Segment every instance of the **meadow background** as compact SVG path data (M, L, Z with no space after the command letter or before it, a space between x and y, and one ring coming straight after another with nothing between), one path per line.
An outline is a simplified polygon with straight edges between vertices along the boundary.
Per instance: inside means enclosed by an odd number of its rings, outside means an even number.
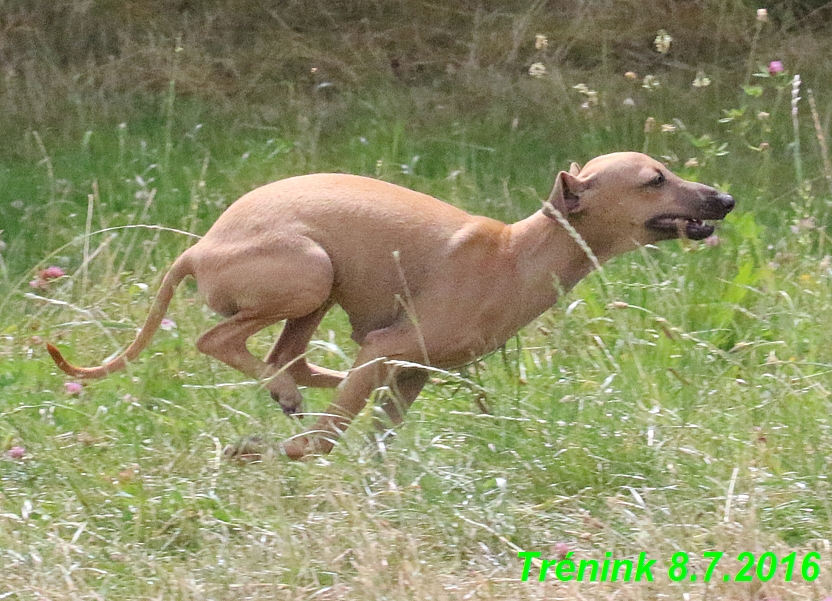
M353 2L221 0L0 0L0 592L0 600L103 599L823 599L832 595L831 423L832 252L828 233L832 172L827 144L832 116L832 8L827 2L710 0L474 1L357 0ZM369 407L331 456L300 465L273 460L242 466L222 461L222 446L252 433L275 441L299 430L260 387L196 351L192 343L218 319L203 307L192 284L182 285L152 346L127 371L81 385L55 370L42 341L52 340L77 364L95 365L124 346L143 321L166 266L237 197L260 184L295 174L332 170L374 176L438 196L473 212L513 221L536 211L560 168L618 149L647 151L681 175L731 192L739 206L709 243L674 242L621 257L590 277L495 354L456 374L437 374L392 440L367 441ZM647 555L658 560L653 583L591 583L521 582L520 549L581 560ZM723 582L721 574L737 575L741 553L820 554L818 578L785 582L783 565L768 582ZM335 310L320 327L310 354L318 363L344 369L354 352L345 318ZM671 555L686 550L700 580L672 583L666 574ZM706 550L726 552L711 583L703 583ZM330 391L305 391L307 409L322 411ZM279 330L260 334L251 346L264 354ZM654 43L664 29L670 46Z

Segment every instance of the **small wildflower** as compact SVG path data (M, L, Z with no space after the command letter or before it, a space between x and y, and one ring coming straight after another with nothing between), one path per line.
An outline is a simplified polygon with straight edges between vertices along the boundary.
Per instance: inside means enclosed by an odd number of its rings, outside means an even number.
M559 557L562 558L566 556L570 549L568 544L564 542L558 542L553 547L554 554Z
M65 272L62 268L55 266L51 266L39 272L39 278L46 280L56 279L65 276Z
M642 87L650 91L654 90L659 87L660 83L656 77L652 75L648 75L643 78L642 83Z
M29 282L30 287L43 290L48 289L50 280L56 279L66 275L62 268L55 266L51 266L39 271L37 278Z
M167 318L163 318L160 323L160 328L165 331L170 331L177 328L176 323L172 320Z
M708 87L711 83L711 81L706 75L703 71L698 71L694 80L691 85L696 88Z
M649 117L645 120L644 129L644 133L651 133L656 123L655 119L653 117Z
M658 32L654 42L657 51L662 54L666 54L669 50L672 41L672 37L664 30L662 29L658 31Z
M21 460L26 456L26 451L24 447L20 446L13 446L6 452L7 456L11 459L17 460Z
M758 22L765 23L769 21L768 13L766 8L761 8L757 10L756 19Z
M598 95L597 91L593 90L588 90L586 94L589 104L594 106L598 105Z
M768 71L771 76L776 75L784 71L784 67L781 61L771 61L768 66Z
M706 238L705 238L704 242L705 246L710 247L716 247L720 245L720 238L716 235L712 235Z
M800 219L798 222L798 226L802 229L816 229L815 219L811 216L806 218Z
M74 395L79 393L82 389L82 385L77 382L68 382L64 384L65 391L67 394Z
M628 97L629 98L625 98L623 102L623 106L628 107L633 107L635 106L635 102L632 98Z
M96 443L96 438L86 431L82 431L77 434L77 441L81 444L85 446L90 446Z
M675 125L669 124L663 124L661 127L661 131L664 133L672 133L676 132L677 129Z
M638 75L635 72L631 71L626 71L624 75L626 79L633 81L638 79Z
M587 110L599 104L598 91L591 89L584 83L580 83L572 87L588 99L580 105L582 109Z
M699 163L697 158L696 157L692 157L687 160L684 164L685 167L694 168L699 166Z
M313 75L317 73L318 69L317 67L311 67L310 72Z
M757 114L757 119L762 121L766 120L770 117L770 113L763 111L762 111Z
M542 63L538 62L537 63L533 63L530 67L528 72L531 77L538 78L543 78L546 74L546 67Z
M548 46L548 40L546 36L538 33L535 37L535 48L538 50L545 50Z
M128 483L132 481L136 478L136 472L133 468L129 467L119 471L118 476L118 482L123 484Z
M794 234L798 234L802 231L807 230L812 230L817 229L814 218L810 216L797 220L790 228Z

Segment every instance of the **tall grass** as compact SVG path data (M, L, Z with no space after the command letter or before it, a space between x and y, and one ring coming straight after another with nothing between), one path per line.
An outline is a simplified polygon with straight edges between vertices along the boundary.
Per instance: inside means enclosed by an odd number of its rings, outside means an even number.
M814 90L816 119L803 100L792 115L791 81L804 64L821 72L829 63L806 42L815 34L758 24L743 4L698 4L720 10L687 15L684 2L670 5L689 26L678 32L624 4L638 18L617 26L590 4L571 6L562 24L544 2L520 12L480 11L472 27L459 10L429 5L426 13L444 15L433 40L424 21L406 27L411 3L360 5L351 29L322 9L331 37L355 54L310 54L296 75L255 78L237 115L224 103L235 96L213 84L200 95L192 39L184 35L181 53L161 34L145 46L124 42L114 59L134 67L119 85L134 77L147 88L134 96L115 94L103 81L77 84L103 92L61 115L35 104L28 124L2 152L3 282L0 291L0 594L7 598L358 599L622 598L823 598L831 594L829 473L832 284L826 223L830 198L826 149L831 89L808 70L799 73ZM231 201L256 185L294 173L329 169L373 175L437 195L469 210L513 221L537 209L559 167L613 150L644 148L686 177L729 188L739 205L711 244L673 243L623 256L586 280L503 349L455 375L437 374L394 437L368 441L370 407L330 457L302 465L273 461L241 467L222 462L222 446L251 433L277 440L299 430L253 381L195 352L192 341L218 319L203 307L192 285L183 286L151 348L125 372L75 388L58 374L41 347L43 338L57 342L78 363L96 364L125 344L143 321L164 269ZM666 564L681 549L703 575L705 550L725 551L720 573L739 571L738 552L822 553L818 580L754 582L670 583ZM588 558L650 556L659 560L655 583L522 583L518 549ZM345 370L353 351L345 316L336 310L323 323L309 352L319 364ZM357 57L388 59L385 43L416 31L410 58L432 47L433 64L401 59L391 75L379 75ZM29 65L0 95L18 115L46 82ZM720 42L691 51L696 68L678 64L708 23ZM125 49L164 69L157 85L136 75L142 61L129 61ZM283 68L311 41L287 28ZM660 26L674 37L669 54L660 56L649 46ZM365 15L390 25L372 45L360 23ZM323 409L332 391L306 390L307 409ZM253 100L260 85L280 89L272 105ZM37 271L59 265L67 275L41 284ZM255 337L251 350L265 354L276 329ZM546 66L545 78L527 76L532 61ZM769 60L783 60L787 72L768 75ZM708 87L691 87L699 69L712 81ZM549 34L549 48L534 48L536 32ZM85 70L72 62L59 75ZM606 31L601 48L589 35ZM661 85L644 89L647 74ZM47 43L31 52L59 51Z

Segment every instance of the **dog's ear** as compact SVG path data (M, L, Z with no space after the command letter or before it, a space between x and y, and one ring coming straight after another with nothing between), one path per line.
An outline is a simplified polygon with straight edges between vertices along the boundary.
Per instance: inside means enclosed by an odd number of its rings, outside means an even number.
M585 191L589 186L589 181L585 180L565 171L561 171L558 175L553 189L548 200L544 204L544 211L555 209L565 216L578 213L583 209L580 198L581 193ZM577 164L573 163L572 170Z
M579 175L579 174L581 170L581 165L580 165L576 162L572 162L570 166L569 172L570 174L575 176Z

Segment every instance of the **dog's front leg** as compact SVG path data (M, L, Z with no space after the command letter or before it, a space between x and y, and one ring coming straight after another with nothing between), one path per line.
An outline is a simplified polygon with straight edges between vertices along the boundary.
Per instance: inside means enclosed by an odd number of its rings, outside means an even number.
M416 399L428 380L429 372L418 368L406 368L396 375L389 389L382 395L380 407L389 419L390 425L397 426L401 424L407 411ZM377 430L382 433L388 430L390 426L379 416L374 416L374 424Z
M390 385L396 386L396 377L402 373L401 368L389 363L390 359L413 361L422 356L422 349L412 325L392 327L371 332L366 338L353 367L337 391L335 400L311 428L302 434L284 441L281 445L283 452L291 459L301 459L310 455L329 453L338 437L345 431L351 422L365 406L372 392L381 386ZM402 380L404 402L384 406L391 419L400 421L405 409L416 397L426 381L427 373L418 370L418 374L425 373L424 377L420 375L410 376Z

